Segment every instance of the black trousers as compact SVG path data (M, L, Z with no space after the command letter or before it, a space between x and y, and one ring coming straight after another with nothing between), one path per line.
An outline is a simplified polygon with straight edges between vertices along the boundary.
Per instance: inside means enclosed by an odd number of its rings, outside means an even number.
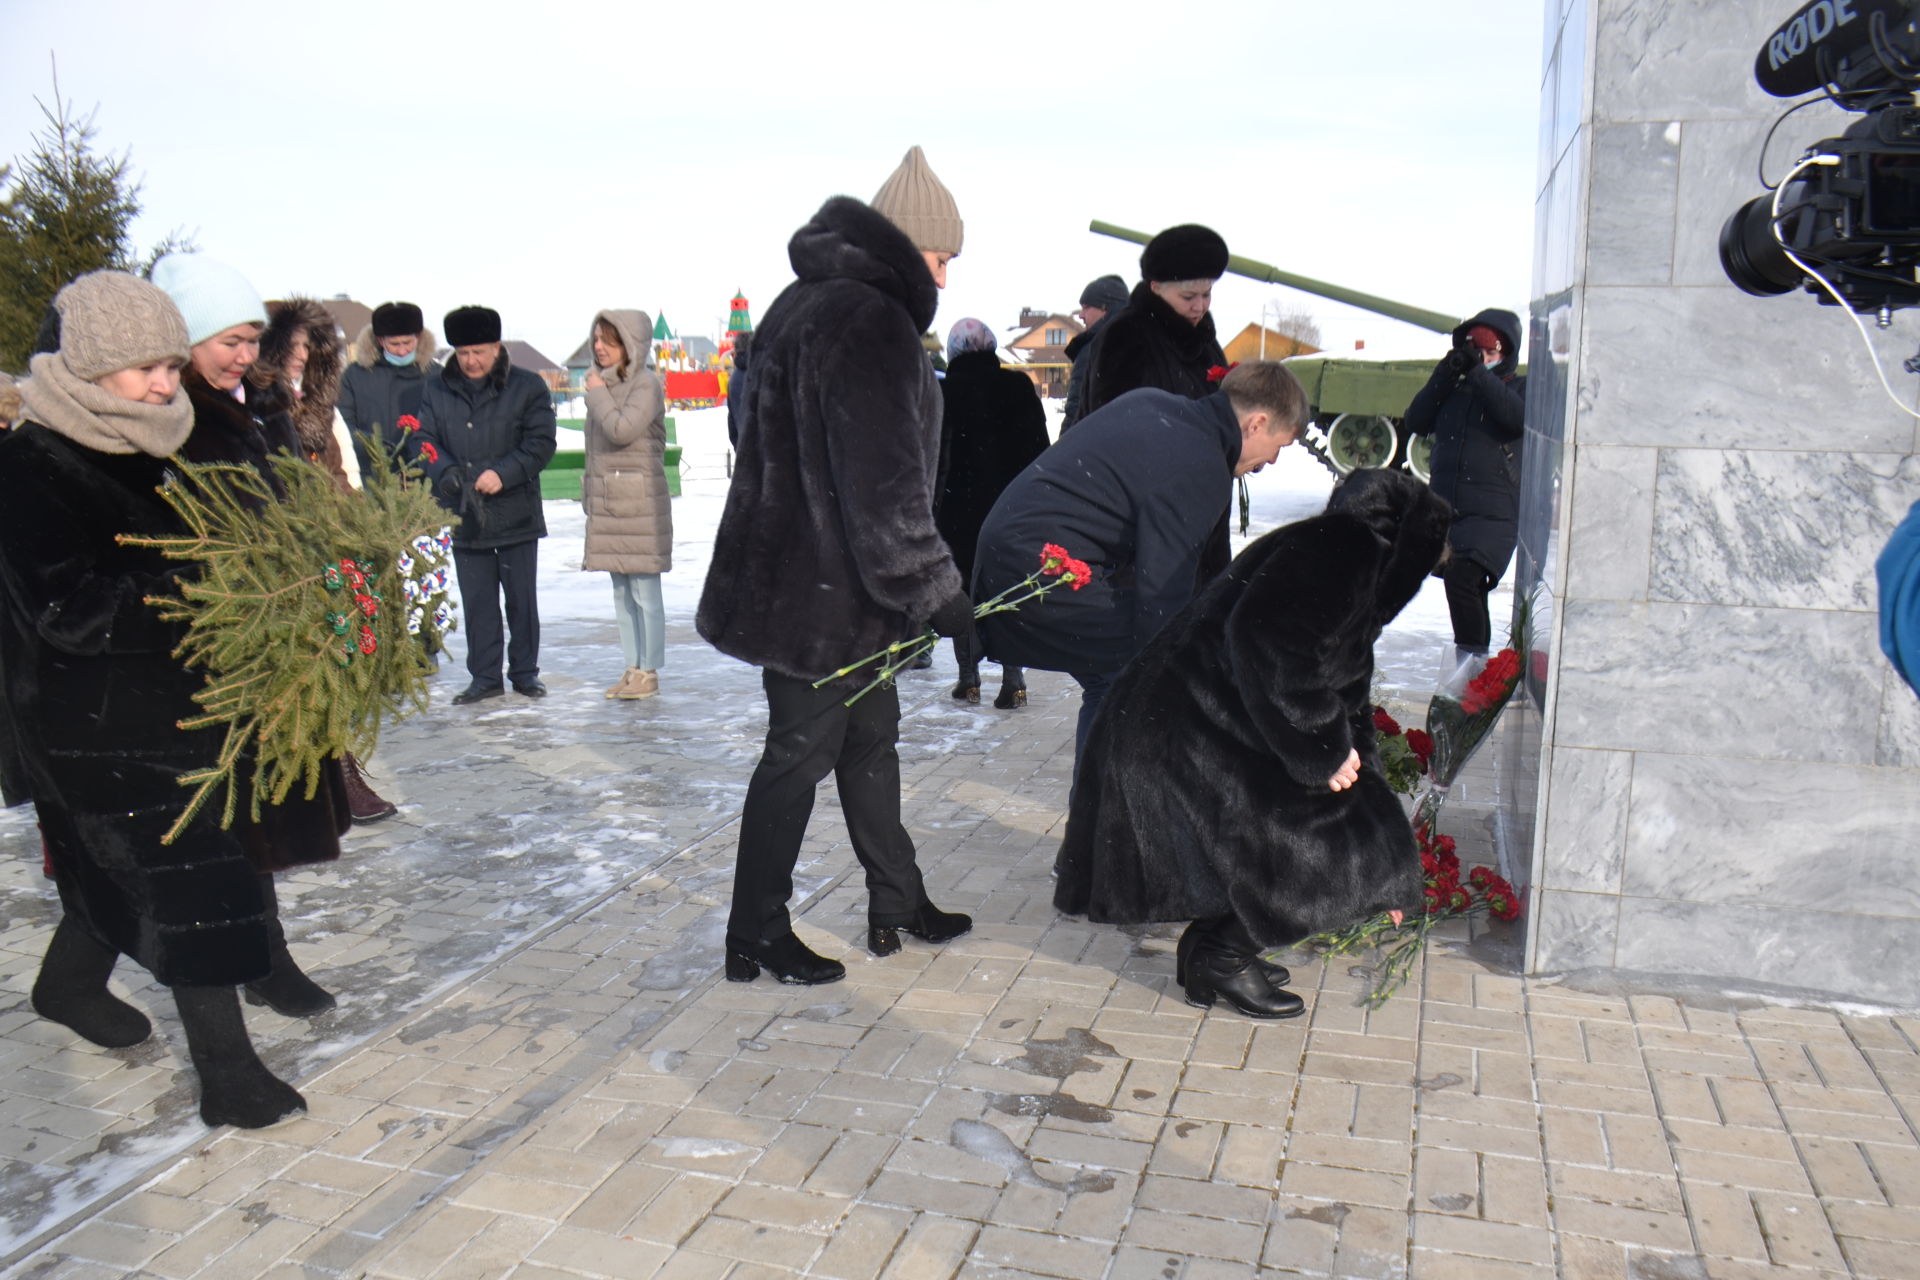
M899 708L897 689L891 685L871 690L850 707L843 705L848 688L815 690L809 682L762 670L769 715L766 745L748 788L743 809L728 930L729 938L749 944L780 939L792 930L787 904L793 893L792 877L819 783L831 772L835 780L854 852L865 870L871 924L907 924L927 900L912 841L900 821L900 783L897 743Z
M504 593L506 626L511 641L506 645L507 677L516 686L538 677L539 623L536 593L537 539L498 548L479 550L454 548L454 559L467 639L467 668L474 684L500 687L503 650L501 598Z
M960 683L980 685L979 665L986 656L976 630L970 625L965 633L952 637L952 644L959 672ZM1001 663L1002 673L1001 688L1011 690L1025 689L1024 669L1018 665Z
M1454 634L1454 643L1461 648L1485 651L1489 646L1491 633L1488 598L1497 580L1479 564L1463 557L1455 557L1444 570L1444 583Z

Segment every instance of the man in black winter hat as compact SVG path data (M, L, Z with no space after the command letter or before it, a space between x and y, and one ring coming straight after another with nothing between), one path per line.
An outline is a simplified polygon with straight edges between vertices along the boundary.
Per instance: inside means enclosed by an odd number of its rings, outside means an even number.
M370 442L378 441L396 467L409 431L402 419L417 418L426 378L432 368L436 344L433 334L425 328L420 307L405 301L389 301L374 308L370 322L353 341L349 363L343 372L337 404L353 444L360 473L366 474L371 464Z
M539 477L556 450L556 422L547 385L534 373L512 366L502 345L500 316L489 308L469 306L447 313L443 327L454 356L427 381L420 408L420 429L408 452L423 463L436 499L462 517L454 535L454 561L464 616L471 684L451 701L460 706L503 696L501 597L505 598L507 678L516 692L534 699L548 692L538 677L537 540L546 535Z
M1067 344L1065 353L1072 365L1061 430L1066 430L1084 416L1083 393L1087 372L1088 354L1108 319L1128 304L1128 288L1121 276L1109 274L1090 282L1080 295L1078 316L1087 327Z

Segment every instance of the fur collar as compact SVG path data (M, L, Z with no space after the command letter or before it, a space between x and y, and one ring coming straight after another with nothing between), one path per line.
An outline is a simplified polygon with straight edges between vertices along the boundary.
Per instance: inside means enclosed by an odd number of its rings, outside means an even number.
M795 233L788 246L790 264L801 281L846 279L868 284L898 301L907 309L917 332L928 330L937 309L939 291L921 253L903 231L865 204L848 196L831 197L809 222Z
M1197 324L1190 323L1152 290L1150 282L1144 280L1135 286L1125 310L1142 312L1168 341L1183 362L1196 362L1218 346L1214 321L1211 311L1205 314Z
M369 368L385 364L382 352L372 331L371 322L364 326L351 345L350 351L353 362L359 366ZM423 328L418 335L418 345L415 352L414 365L423 375L432 369L438 342L431 330Z
M260 341L260 358L249 373L249 381L260 387L278 387L290 402L294 427L303 447L312 452L322 452L331 436L334 407L338 399L343 351L334 318L315 300L295 296L277 305ZM297 398L284 370L294 337L304 330L309 345L308 357Z

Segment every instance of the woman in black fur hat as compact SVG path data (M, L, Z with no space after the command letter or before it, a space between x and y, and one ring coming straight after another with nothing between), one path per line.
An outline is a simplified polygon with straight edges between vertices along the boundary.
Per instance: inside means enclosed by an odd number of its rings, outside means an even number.
M1254 542L1138 655L1117 680L1093 725L1080 762L1055 895L1056 907L1106 923L1192 920L1180 943L1176 975L1190 1004L1210 1007L1219 997L1250 1018L1284 1018L1304 1010L1283 969L1263 963L1259 954L1386 909L1414 909L1422 888L1417 849L1408 818L1380 770L1371 718L1372 648L1383 628L1412 599L1444 553L1450 510L1445 502L1406 473L1361 469L1339 483L1324 514L1277 530Z
M1141 256L1142 280L1135 287L1125 307L1106 322L1090 356L1087 386L1080 401L1083 417L1126 392L1145 386L1196 399L1215 391L1217 380L1208 374L1226 363L1210 313L1212 286L1226 270L1229 254L1225 241L1210 228L1187 223L1162 231L1147 244Z

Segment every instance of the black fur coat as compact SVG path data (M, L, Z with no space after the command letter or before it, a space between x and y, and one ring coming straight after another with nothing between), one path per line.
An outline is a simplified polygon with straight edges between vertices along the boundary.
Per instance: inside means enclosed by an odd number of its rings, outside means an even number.
M834 196L789 241L789 258L798 278L773 303L756 332L734 472L696 619L699 633L722 652L793 679L817 679L912 634L963 587L961 577L933 518L942 401L921 337L937 309L937 288L918 249L895 225L857 200Z
M964 579L971 576L981 525L1002 491L1048 447L1045 410L1031 380L1019 371L1001 366L996 351L980 351L956 355L940 385L944 408L942 431L943 482L936 506L936 522Z
M191 699L204 680L170 655L184 632L143 602L147 594L171 594L178 565L152 549L117 545L117 533L182 533L178 519L157 494L168 464L161 458L96 452L30 422L0 437L0 639L9 705L65 912L98 938L134 959L166 985L234 985L268 973L268 908L238 835L204 814L170 847L159 843L189 795L177 779L214 762L221 740L217 730L180 731L175 722L200 710Z
M1126 668L1098 712L1081 759L1055 897L1059 909L1115 924L1233 916L1263 948L1286 945L1388 908L1415 908L1422 876L1410 823L1379 768L1369 698L1373 644L1386 624L1411 600L1443 551L1450 512L1446 503L1404 472L1356 471L1337 487L1325 514L1272 532L1253 543ZM1363 763L1357 784L1336 793L1327 784L1354 749Z
M1078 405L1083 418L1128 392L1143 387L1156 388L1189 398L1201 398L1216 388L1208 370L1226 363L1210 311L1194 325L1153 292L1148 281L1137 283L1125 308L1103 322L1086 358L1087 381Z
M245 405L209 384L190 368L183 376L182 387L194 406L194 426L180 455L193 462L249 465L266 478L276 495L285 496L271 460L275 454L300 454L300 444L292 418L290 402L278 387L262 388L247 382ZM336 761L321 769L321 784L311 800L297 787L281 805L264 807L258 824L246 818L251 803L243 792L233 830L260 871L280 870L299 865L337 859L340 851L338 839L351 825L344 778ZM243 786L250 785L250 760L238 772Z

